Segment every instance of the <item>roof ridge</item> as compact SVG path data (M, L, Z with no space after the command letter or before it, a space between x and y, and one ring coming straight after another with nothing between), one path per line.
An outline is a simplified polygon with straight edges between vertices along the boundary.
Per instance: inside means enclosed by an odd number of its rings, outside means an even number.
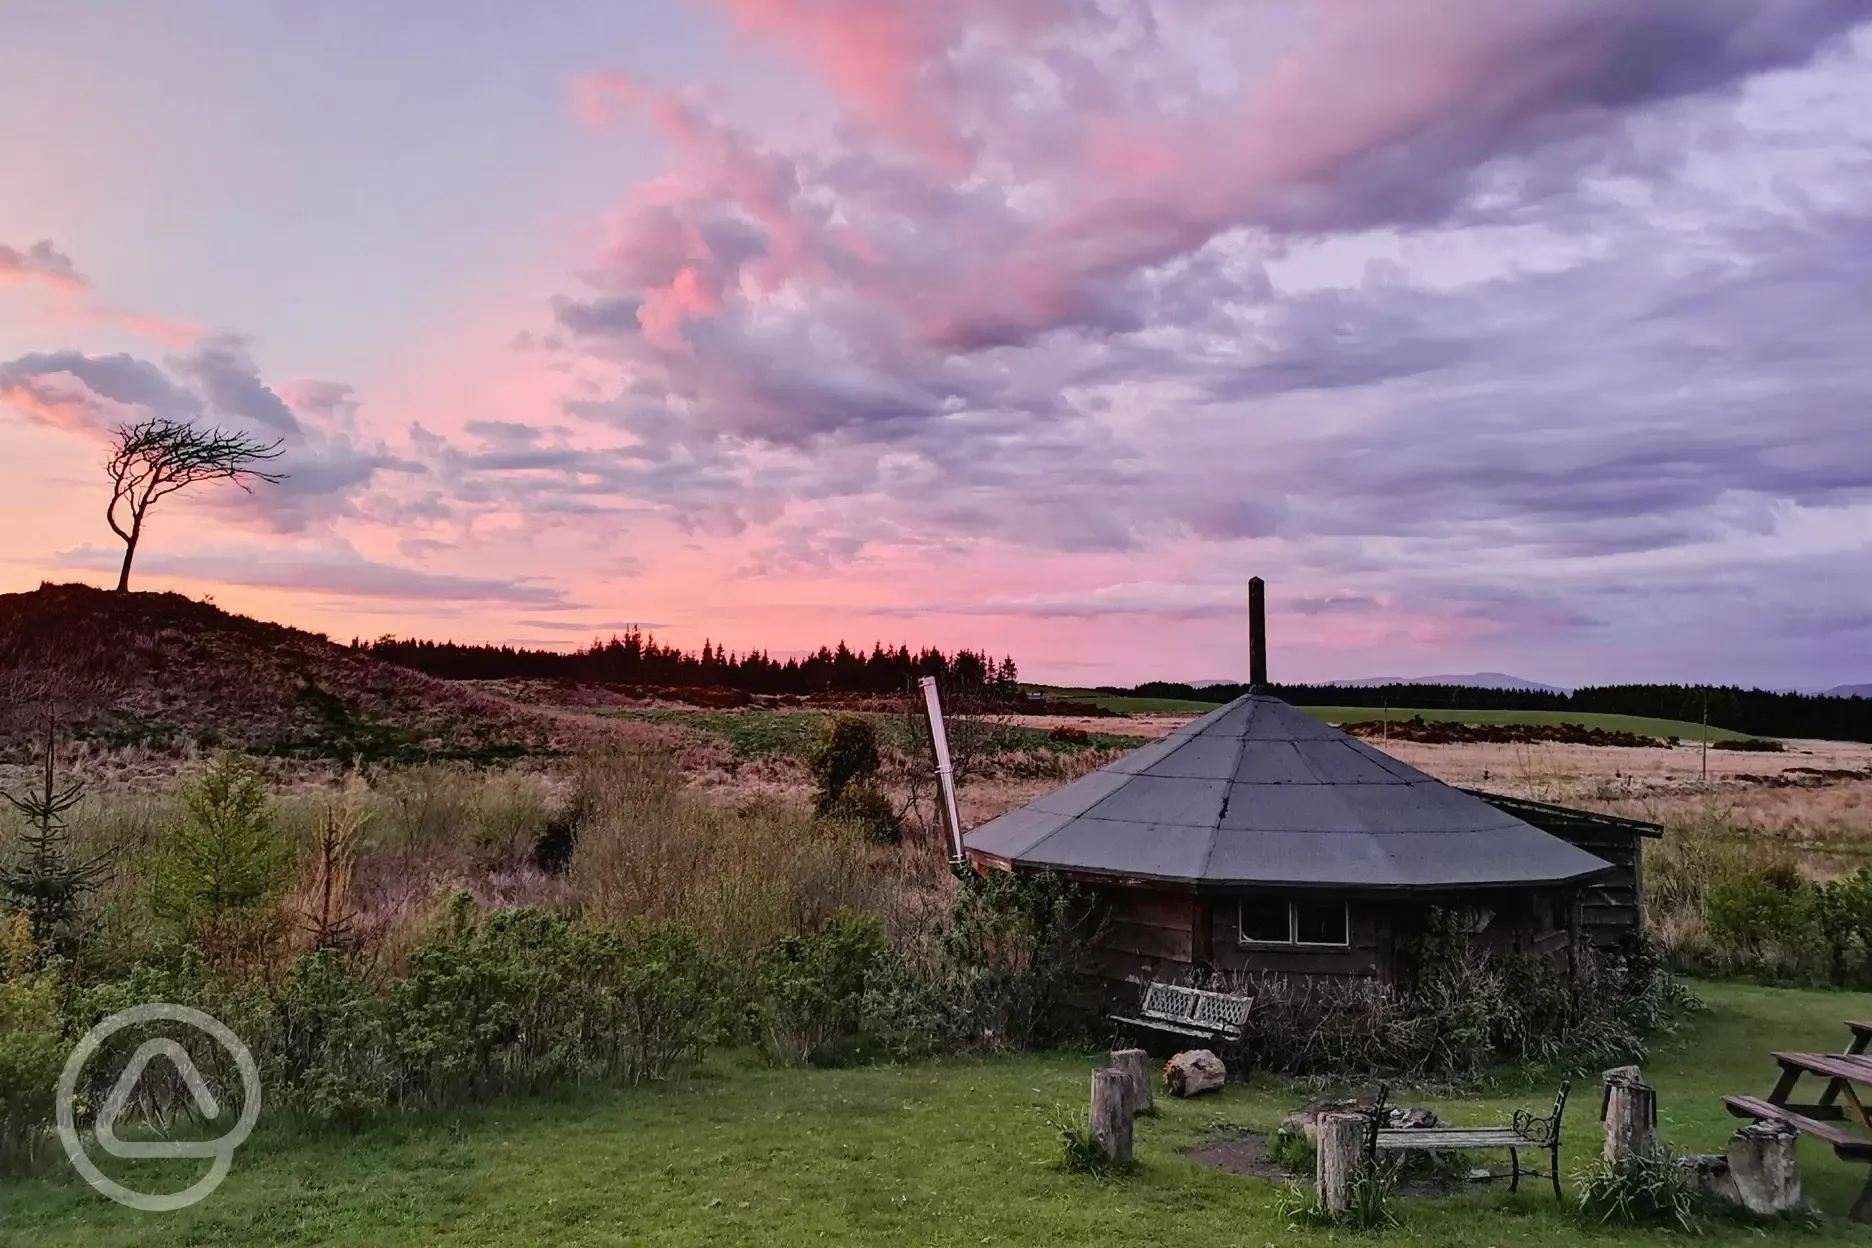
M1235 782L1247 745L1249 732L1260 706L1253 694L1248 694L1248 713L1244 718L1241 730L1235 738L1236 747L1234 760L1224 781L1222 800L1218 809L1215 822L1209 829L1208 843L1204 850L1197 879L1207 878L1210 862L1219 841L1222 822L1226 818Z

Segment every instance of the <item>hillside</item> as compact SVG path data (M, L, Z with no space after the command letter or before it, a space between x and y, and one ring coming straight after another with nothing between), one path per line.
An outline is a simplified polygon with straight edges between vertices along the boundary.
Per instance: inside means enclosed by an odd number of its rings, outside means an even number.
M30 593L0 595L0 760L18 760L43 704L51 700L74 735L106 747L142 746L161 751L226 744L278 756L383 761L446 757L484 759L506 757L550 745L556 722L475 690L369 657L308 632L252 619L173 593L114 593L80 585L45 585Z

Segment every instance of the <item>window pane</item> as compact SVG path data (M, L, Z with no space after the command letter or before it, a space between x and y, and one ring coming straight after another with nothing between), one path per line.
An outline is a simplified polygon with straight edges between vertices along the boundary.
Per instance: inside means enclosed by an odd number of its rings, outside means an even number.
M1250 899L1242 902L1240 908L1240 936L1243 941L1278 943L1286 943L1290 941L1288 904L1284 901L1271 899Z
M1348 945L1348 923L1347 908L1344 902L1300 901L1295 903L1297 938L1300 943L1340 945Z

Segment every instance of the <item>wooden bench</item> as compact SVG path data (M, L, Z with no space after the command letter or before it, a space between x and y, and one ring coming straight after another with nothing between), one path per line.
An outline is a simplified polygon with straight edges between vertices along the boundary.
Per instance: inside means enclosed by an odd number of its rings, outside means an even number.
M1872 1024L1854 1021L1846 1023L1854 1038L1845 1053L1777 1052L1772 1055L1781 1069L1781 1077L1766 1098L1738 1095L1724 1096L1724 1105L1733 1116L1778 1121L1830 1145L1841 1160L1864 1163L1872 1162L1872 1117L1855 1087L1872 1086L1872 1057L1864 1053L1872 1036ZM1791 1100L1796 1085L1808 1074L1827 1081L1817 1102L1802 1103ZM1869 1174L1849 1213L1855 1221L1872 1221L1872 1173Z
M1152 981L1146 985L1137 1017L1112 1015L1112 1021L1123 1025L1217 1041L1239 1041L1243 1038L1253 997L1215 992L1185 986Z
M1563 1082L1558 1090L1550 1117L1538 1117L1525 1110L1516 1110L1509 1125L1489 1127L1438 1126L1434 1127L1394 1128L1386 1126L1388 1086L1382 1084L1367 1115L1371 1123L1368 1144L1368 1160L1375 1166L1378 1153L1413 1151L1450 1152L1503 1148L1509 1152L1511 1164L1511 1192L1518 1190L1519 1177L1550 1177L1556 1199L1560 1199L1559 1152L1561 1126L1571 1083ZM1550 1157L1547 1172L1522 1168L1519 1157L1522 1149L1544 1149Z

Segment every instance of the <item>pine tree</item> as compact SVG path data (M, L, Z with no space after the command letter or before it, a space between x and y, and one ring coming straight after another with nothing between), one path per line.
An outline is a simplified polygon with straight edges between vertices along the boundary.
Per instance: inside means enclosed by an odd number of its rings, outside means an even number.
M95 889L108 873L108 854L83 863L73 862L65 814L82 801L85 785L76 778L59 784L56 772L56 724L48 715L41 785L22 796L0 792L5 801L21 814L28 825L11 860L0 874L0 896L7 910L25 912L31 924L34 940L42 950L51 950L66 936L83 894Z

